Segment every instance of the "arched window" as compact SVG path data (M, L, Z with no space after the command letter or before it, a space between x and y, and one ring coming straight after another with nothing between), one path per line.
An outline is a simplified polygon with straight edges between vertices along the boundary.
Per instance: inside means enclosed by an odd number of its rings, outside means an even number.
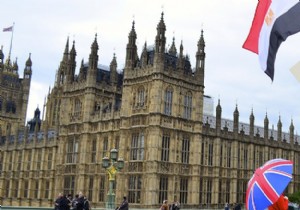
M169 115L173 114L172 113L172 106L173 90L171 88L167 88L165 91L164 104L164 114Z
M138 106L143 107L145 103L145 91L144 87L140 87L138 90L138 94L137 99L138 97L137 104Z
M81 113L81 103L80 99L76 98L74 102L74 115L75 117L79 117Z
M186 119L191 119L192 113L192 95L189 91L184 97L184 110L183 117Z

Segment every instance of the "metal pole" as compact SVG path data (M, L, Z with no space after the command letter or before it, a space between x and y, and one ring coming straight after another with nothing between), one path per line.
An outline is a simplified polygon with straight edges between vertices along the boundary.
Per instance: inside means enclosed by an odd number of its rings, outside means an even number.
M13 23L12 32L10 46L9 55L9 59L11 56L12 44L14 29L14 24L16 23Z

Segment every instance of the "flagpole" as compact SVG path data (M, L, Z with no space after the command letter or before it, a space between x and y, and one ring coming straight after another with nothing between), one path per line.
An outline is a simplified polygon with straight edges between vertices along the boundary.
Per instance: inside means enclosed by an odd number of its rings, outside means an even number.
M10 58L11 54L12 47L12 43L14 30L14 24L16 23L13 23L12 32L10 46L10 48L8 57Z

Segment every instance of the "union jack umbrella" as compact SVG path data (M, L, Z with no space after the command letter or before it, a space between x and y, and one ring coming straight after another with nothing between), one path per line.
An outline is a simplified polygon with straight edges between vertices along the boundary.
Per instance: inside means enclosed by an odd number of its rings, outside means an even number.
M249 181L247 190L246 195L246 208L249 210L263 210L277 201L280 196L288 185L292 178L293 166L293 162L289 160L281 159L275 159L267 161L261 168L257 168L255 172Z

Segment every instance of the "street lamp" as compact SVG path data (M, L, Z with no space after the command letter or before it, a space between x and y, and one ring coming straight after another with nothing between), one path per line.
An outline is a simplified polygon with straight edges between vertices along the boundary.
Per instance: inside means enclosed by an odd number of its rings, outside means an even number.
M110 152L110 158L108 157L104 157L102 160L102 167L105 168L109 176L109 190L107 196L106 209L111 209L115 210L115 194L113 190L113 188L115 180L115 174L124 167L124 160L121 158L118 159L118 150L116 149L112 149Z

